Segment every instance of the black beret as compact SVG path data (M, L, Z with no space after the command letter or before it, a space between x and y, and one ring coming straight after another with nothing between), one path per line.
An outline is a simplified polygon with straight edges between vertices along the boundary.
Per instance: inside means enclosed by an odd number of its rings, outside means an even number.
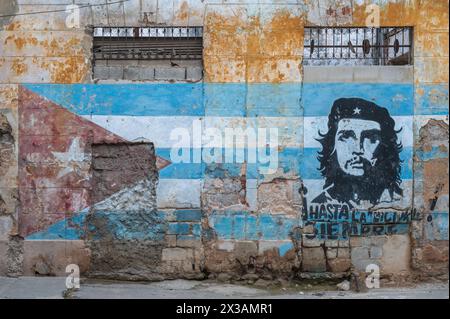
M381 126L393 128L395 127L395 123L389 114L387 109L369 101L359 98L341 98L334 101L329 117L328 126L332 126L342 119L361 119L374 121L380 123Z

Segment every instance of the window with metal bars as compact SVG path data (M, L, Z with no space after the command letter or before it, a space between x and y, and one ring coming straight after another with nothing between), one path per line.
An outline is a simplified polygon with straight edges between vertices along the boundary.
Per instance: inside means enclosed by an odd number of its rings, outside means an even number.
M170 27L95 27L93 33L93 52L94 78L105 79L146 80L155 80L196 81L202 78L203 27L182 27L172 26Z
M410 27L382 27L378 28L364 27L305 27L304 42L304 65L413 65L413 29Z

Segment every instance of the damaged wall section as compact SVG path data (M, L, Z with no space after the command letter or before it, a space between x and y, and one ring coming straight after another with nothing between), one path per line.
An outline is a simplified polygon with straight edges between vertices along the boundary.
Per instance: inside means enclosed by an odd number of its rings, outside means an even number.
M78 263L84 275L127 279L202 278L206 275L223 280L237 277L251 282L263 277L315 274L363 272L368 263L380 265L383 277L412 273L448 276L448 180L448 168L443 164L448 158L448 1L380 1L380 26L412 26L414 30L414 67L308 68L303 66L303 25L365 26L369 2L320 0L294 4L214 1L168 1L166 6L157 6L157 1L130 1L124 6L111 6L108 16L102 8L81 11L81 29L70 29L65 25L66 13L20 16L0 20L0 104L1 137L0 222L0 257L0 273L62 275L68 263ZM164 25L204 26L204 79L199 83L113 83L91 84L91 40L88 25L122 26L124 15L129 26ZM362 105L335 105L346 110L346 116L377 131L382 124L395 131L390 140L403 144L383 153L394 170L395 181L383 174L384 190L373 177L367 184L379 190L373 198L360 190L354 180L340 179L348 194L341 194L331 187L318 156L330 143L316 140L340 124L334 122L333 103L342 98L356 98ZM264 163L251 163L247 146L243 146L243 161L210 163L203 142L194 144L198 125L203 130L278 128L277 156ZM10 0L0 7L10 13L55 8L54 3L26 6ZM181 127L190 138L179 140L177 153L170 133ZM362 163L348 159L354 176L361 174L361 165L375 166L376 160ZM384 117L368 123L366 110L372 106ZM224 154L230 148L219 139L209 145ZM328 206L330 198L341 198L353 205ZM356 121L351 121L351 132L367 134ZM275 173L261 173L271 163L276 163ZM381 137L374 135L370 142L374 146ZM339 160L328 172L338 172ZM155 150L148 144L135 141L152 141Z

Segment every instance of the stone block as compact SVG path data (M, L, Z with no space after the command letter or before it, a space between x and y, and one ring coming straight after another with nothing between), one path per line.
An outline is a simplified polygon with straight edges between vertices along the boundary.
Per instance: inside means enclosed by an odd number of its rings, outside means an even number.
M79 265L81 275L89 270L90 258L90 251L86 246L84 241L78 240L73 240L67 241L63 240L59 241L54 241L24 240L23 267L23 274L27 276L35 275L37 271L41 271L48 272L48 275L61 276L65 277L67 275L65 271L68 264L73 264ZM47 271L43 269L47 267Z
M176 247L178 248L164 248L162 251L162 261L183 261L192 260L193 258L193 253L192 249L188 248L182 248Z
M0 241L0 276L6 276L7 272L7 255L8 245L7 241Z
M364 260L369 259L369 249L366 247L356 247L351 249L351 258L353 263L354 261L355 260Z
M230 252L234 250L235 245L233 241L218 241L217 244L217 249L225 251Z
M304 248L303 251L302 269L306 272L325 272L326 270L326 262L325 255L324 251L322 247L313 247L311 248Z
M336 249L331 248L327 248L326 251L327 260L328 259L333 259L337 257L338 250Z
M177 67L156 67L155 70L155 80L169 80L182 81L186 79L186 70L185 68Z
M103 80L109 79L109 68L108 66L100 65L96 65L94 68L94 78L95 78Z
M302 243L303 247L319 247L325 243L325 241L324 240L314 239L308 239L306 235L303 235L303 239Z
M252 241L240 241L235 243L235 247L234 252L236 259L238 259L242 264L246 264L249 262L249 258L252 256L256 257L258 254L258 250L256 242Z
M124 70L123 66L110 66L109 69L109 79L118 80L123 79L124 77Z
M202 79L203 77L203 68L201 67L194 66L190 66L186 68L186 80L194 81L198 81Z
M177 236L177 240L176 245L177 247L190 248L201 248L202 246L202 242L200 238L190 235L180 235L182 236Z
M345 272L349 270L352 264L350 259L342 258L334 258L336 259L328 260L328 266L330 267L330 271L333 272Z
M350 241L348 240L339 240L338 242L338 246L341 247L350 247Z
M359 247L363 246L363 241L362 237L358 237L354 236L356 237L350 237L350 247Z
M152 67L147 67L141 66L139 70L139 80L143 81L150 80L154 80L155 78L155 69Z
M352 257L351 262L352 264L355 269L362 272L365 272L368 265L373 264L375 264L379 266L380 264L377 260L373 259L353 259Z
M345 258L349 259L350 257L350 249L348 248L340 248L339 247L337 256L340 258Z
M387 238L386 243L382 247L382 255L380 260L381 264L381 272L384 274L395 274L401 272L406 272L410 270L410 265L411 255L410 246L411 244L409 235L392 235ZM448 259L447 261L447 268L448 266Z
M178 221L201 221L202 215L202 211L200 210L179 210L175 212L177 222Z
M190 234L191 230L190 224L188 223L181 223L175 222L177 223L169 223L168 232L168 234L183 235L185 235Z
M138 67L128 66L124 68L124 79L129 80L134 80L132 81L140 80L140 68Z
M338 247L339 243L339 241L337 240L326 240L325 242L325 246L328 247Z
M380 258L382 257L383 251L381 247L373 246L370 249L369 254L370 252L370 258L376 258L374 259Z
M165 234L165 239L168 247L176 247L177 245L177 236L173 234L167 234L166 236Z
M266 250L276 249L280 256L285 256L286 252L293 248L293 244L292 241L288 240L275 240L267 241L261 240L263 241L259 241L259 254L263 254Z
M9 237L9 235L13 228L13 221L11 217L12 216L5 215L7 216L0 216L0 241L7 241Z

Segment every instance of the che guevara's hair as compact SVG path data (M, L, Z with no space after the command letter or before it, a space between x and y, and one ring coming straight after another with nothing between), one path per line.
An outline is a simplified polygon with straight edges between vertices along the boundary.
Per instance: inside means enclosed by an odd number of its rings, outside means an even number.
M400 153L402 150L402 144L398 140L397 134L402 130L395 131L395 122L386 108L381 107L374 103L360 98L341 98L334 102L328 118L328 130L324 135L319 131L320 138L318 140L322 146L322 150L318 152L318 159L320 163L319 169L322 175L325 179L325 184L324 189L333 185L333 197L342 201L349 201L356 186L359 193L367 194L364 199L369 201L374 204L378 202L384 190L387 189L392 199L395 193L403 197L403 192L400 186L401 182L401 166ZM335 149L335 138L337 131L339 120L344 118L349 119L354 118L374 121L379 123L381 128L381 140L374 154L376 161L375 165L363 176L360 177L347 175L339 166ZM355 113L355 107L359 109Z

